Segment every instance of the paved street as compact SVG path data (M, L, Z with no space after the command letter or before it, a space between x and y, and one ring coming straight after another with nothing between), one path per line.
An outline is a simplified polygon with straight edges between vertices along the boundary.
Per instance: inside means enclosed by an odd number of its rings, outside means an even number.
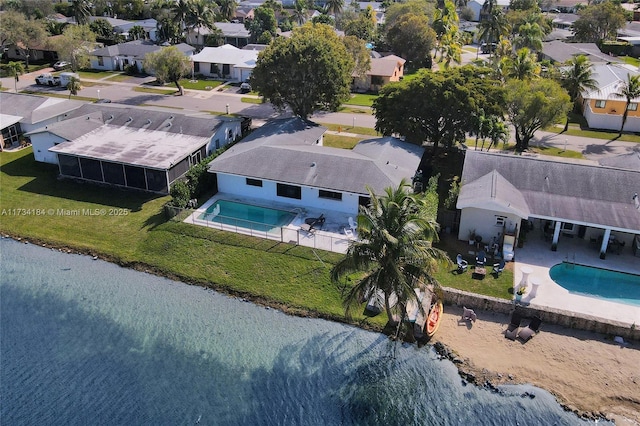
M148 105L220 113L228 112L248 116L260 121L280 116L286 116L291 113L279 113L269 104L255 104L242 102L240 98L249 96L240 94L238 87L226 86L222 92L217 88L211 91L194 91L186 90L183 97L137 92L132 89L155 79L151 77L141 78L133 77L125 82L110 82L106 80L85 80L88 84L79 92L79 96L94 98L106 98L116 102L132 105ZM640 149L640 144L635 143L578 137L539 131L531 142L532 146L549 146L581 152L588 159L596 161L606 156L619 155ZM343 125L347 131L353 126L373 128L375 124L375 117L369 114L339 113L320 112L310 117L317 122ZM17 86L19 90L28 90L69 94L65 89L40 86L35 85L35 76L52 70L41 70L21 76ZM2 86L14 92L14 82L12 78L2 78ZM470 61L473 55L467 52L464 56ZM511 131L512 139L515 133Z

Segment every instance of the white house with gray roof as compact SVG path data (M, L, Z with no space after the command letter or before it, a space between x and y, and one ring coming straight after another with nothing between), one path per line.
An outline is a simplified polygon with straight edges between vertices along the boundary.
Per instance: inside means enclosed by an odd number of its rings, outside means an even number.
M605 257L609 244L614 238L618 243L630 246L636 235L640 235L640 203L636 194L640 193L640 170L631 170L606 167L583 162L564 162L548 159L473 151L467 151L461 181L462 185L456 208L461 209L459 239L466 240L471 229L486 242L496 237L499 241L506 232L519 231L521 220L528 220L540 229L547 228L552 251L562 244L562 238L577 238L598 244L601 254L601 259Z
M104 47L90 52L91 58L91 68L98 70L125 70L127 66L135 65L140 73L144 67L144 59L147 54L158 51L163 48L148 40L135 40L128 42ZM195 50L192 46L183 43L174 46L187 56L191 56ZM148 72L153 70L144 70Z
M259 51L240 49L228 44L218 47L205 47L199 53L192 56L193 66L194 72L209 77L219 77L239 81L243 81L249 78L256 65L256 61L258 56Z
M423 154L424 148L389 137L373 139L362 141L351 150L323 146L323 138L326 128L298 118L272 120L218 157L209 164L208 171L217 175L218 192L236 196L285 203L298 207L339 212L356 215L360 204L368 204L369 197L368 186L378 195L387 187L397 186L401 179L411 179L415 174Z
M167 194L171 184L185 174L191 166L198 163L217 149L235 140L241 133L241 119L228 117L215 118L207 114L196 113L192 114L113 104L86 104L64 121L43 127L30 133L36 161L58 164L61 176Z

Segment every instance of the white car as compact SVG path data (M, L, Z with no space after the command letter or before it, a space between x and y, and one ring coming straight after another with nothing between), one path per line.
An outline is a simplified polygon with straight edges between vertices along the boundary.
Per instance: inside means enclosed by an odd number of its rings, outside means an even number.
M64 69L70 66L70 63L63 61L57 61L53 66L54 70L59 71Z

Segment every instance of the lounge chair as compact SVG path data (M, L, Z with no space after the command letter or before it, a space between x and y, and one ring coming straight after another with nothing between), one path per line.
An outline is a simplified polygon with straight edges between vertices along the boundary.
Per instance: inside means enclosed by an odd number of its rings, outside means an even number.
M493 269L492 273L496 276L496 278L500 276L500 275L503 271L505 267L505 260L503 259L498 263L493 264Z
M344 232L348 239L350 239L350 240L355 238L353 231L349 228L344 227Z
M353 217L350 217L348 218L349 226L353 232L355 234L357 230L357 224L354 220Z
M301 229L309 233L314 233L315 229L318 225L321 226L324 224L325 220L324 216L322 213L319 217L315 218L307 218L305 219L305 223L300 226L300 230Z
M479 266L483 267L485 265L486 261L486 255L484 251L479 251L476 257L476 265Z
M471 321L475 322L477 320L477 316L474 311L463 306L463 310L462 319L464 321Z
M503 247L503 259L508 262L514 259L514 252L515 236L510 235L506 235L504 236Z
M517 311L513 311L507 330L505 332L505 338L510 338L508 339L514 340L517 338L519 329L522 319L522 315Z
M520 330L517 335L517 338L523 342L526 342L538 332L540 327L542 323L541 319L538 317L534 317L531 321L529 325Z
M456 259L457 267L457 272L460 273L465 272L468 266L468 262L467 261L463 259L461 254L458 254Z

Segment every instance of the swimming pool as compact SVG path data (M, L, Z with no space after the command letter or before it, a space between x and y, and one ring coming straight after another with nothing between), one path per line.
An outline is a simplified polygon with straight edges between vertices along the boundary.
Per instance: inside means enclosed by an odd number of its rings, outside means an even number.
M567 263L564 262L552 267L549 272L552 279L558 284L570 292L636 306L640 306L640 276L636 275L592 267Z
M262 207L247 204L224 200L217 200L212 205L207 208L205 212L199 215L198 219L263 232L276 232L279 228L288 224L295 218L296 214L292 212Z

